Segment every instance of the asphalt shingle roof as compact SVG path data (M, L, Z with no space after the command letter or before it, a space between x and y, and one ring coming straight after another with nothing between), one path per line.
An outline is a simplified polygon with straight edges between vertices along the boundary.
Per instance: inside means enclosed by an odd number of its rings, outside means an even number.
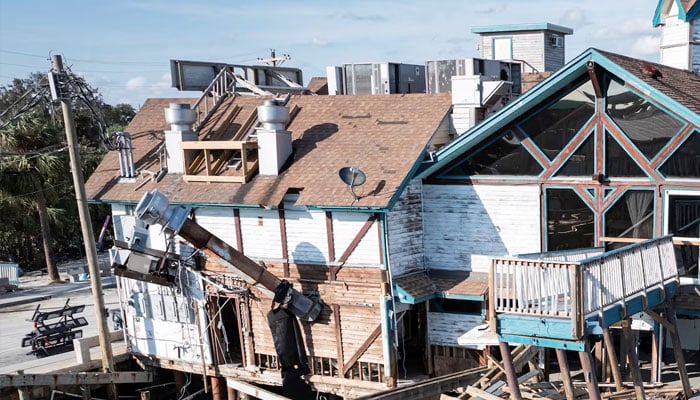
M294 153L291 165L278 176L256 176L247 183L216 183L184 182L180 174L168 174L159 182L149 182L138 188L141 178L135 183L119 183L118 153L114 150L108 153L86 184L88 198L95 201L114 202L137 202L145 192L156 188L168 196L173 203L279 205L288 190L298 190L300 194L297 204L316 206L351 206L354 200L347 187L338 177L338 169L347 166L357 166L368 176L365 184L356 188L356 192L363 197L353 205L363 207L387 207L450 109L452 100L448 94L411 94L406 95L356 96L293 96L288 105L291 110L296 104L301 110L287 127L292 133ZM163 131L170 128L164 119L164 110L172 102L194 103L194 99L148 99L126 129L132 137L136 170L157 171L158 165L155 150L164 142ZM226 100L219 113L233 112L235 104L241 107L231 124L231 131L226 136L235 134L234 130L242 125L262 99L254 96L236 96Z

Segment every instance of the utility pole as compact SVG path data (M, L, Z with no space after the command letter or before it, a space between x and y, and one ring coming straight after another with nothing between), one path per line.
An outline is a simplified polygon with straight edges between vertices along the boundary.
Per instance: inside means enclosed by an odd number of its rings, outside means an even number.
M257 58L258 63L270 65L274 67L278 66L291 59L291 56L288 54L284 54L278 58L276 55L276 50L271 48L270 53L270 58L266 59L261 58Z
M112 347L104 311L104 301L100 271L98 266L96 246L87 203L76 131L70 100L70 96L62 92L60 81L64 76L63 58L59 55L52 55L52 62L56 73L51 72L49 78L52 93L57 95L54 99L58 98L61 102L71 166L71 171L75 188L76 197L82 234L85 247L89 271L94 305L96 314L103 372L115 372ZM109 387L108 396L113 399L117 398L116 386L112 383Z

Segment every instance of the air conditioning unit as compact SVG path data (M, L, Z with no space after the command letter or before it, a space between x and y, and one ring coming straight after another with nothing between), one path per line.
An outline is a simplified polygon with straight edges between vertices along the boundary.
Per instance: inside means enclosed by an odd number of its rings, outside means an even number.
M553 36L549 38L549 44L553 47L563 47L563 39L565 39L561 36Z

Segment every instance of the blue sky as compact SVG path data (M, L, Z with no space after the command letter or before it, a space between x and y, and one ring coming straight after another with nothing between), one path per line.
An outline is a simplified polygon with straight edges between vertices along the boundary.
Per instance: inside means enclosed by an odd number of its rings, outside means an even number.
M474 26L548 22L574 28L574 34L566 39L567 61L591 46L656 62L658 58L659 30L652 27L651 21L657 4L656 0L576 1L556 0L410 1L216 1L142 0L105 1L71 0L60 1L1 0L0 5L0 85L8 84L15 77L23 78L33 71L49 71L49 54L60 53L73 71L82 75L103 94L105 101L111 104L129 103L137 107L150 97L194 97L195 93L179 93L170 87L169 59L179 59L254 64L257 57L268 57L271 47L293 58L284 65L303 69L305 82L312 76L325 76L325 66L357 62L398 62L422 64L427 60L476 57L477 36L469 31Z

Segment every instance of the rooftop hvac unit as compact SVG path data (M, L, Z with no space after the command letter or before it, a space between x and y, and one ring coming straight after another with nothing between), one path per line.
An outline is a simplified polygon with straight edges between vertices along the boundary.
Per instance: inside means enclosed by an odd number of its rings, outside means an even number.
M343 69L345 94L351 95L376 94L424 93L425 93L425 67L421 65L416 65L392 63L364 63L360 64L344 64Z

